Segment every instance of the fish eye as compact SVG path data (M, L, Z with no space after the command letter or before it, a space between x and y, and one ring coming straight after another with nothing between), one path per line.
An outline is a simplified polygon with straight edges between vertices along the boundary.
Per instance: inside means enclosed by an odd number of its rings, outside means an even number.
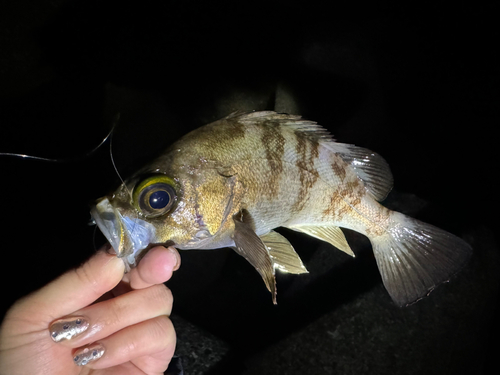
M169 203L170 201L170 193L165 190L157 190L150 194L149 199L149 205L154 209L162 209L166 207Z
M176 200L175 183L172 179L164 175L154 175L146 178L139 182L134 189L133 196L134 206L147 217L156 217L164 214L170 211Z

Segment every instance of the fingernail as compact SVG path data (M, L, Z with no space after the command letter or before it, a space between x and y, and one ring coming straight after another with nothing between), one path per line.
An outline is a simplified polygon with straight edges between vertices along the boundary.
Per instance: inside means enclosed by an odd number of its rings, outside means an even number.
M50 325L49 329L51 337L53 341L58 342L71 339L77 336L86 331L89 326L88 322L85 318L80 316L70 317L57 320Z
M91 362L95 361L103 356L105 349L101 344L93 344L81 349L80 349L75 352L73 357L74 363L78 366L83 366Z
M173 268L173 271L175 271L178 269L179 269L181 261L180 256L180 255L176 249L174 247L170 246L166 249L168 249L173 256L174 254L175 259L175 263L176 262Z

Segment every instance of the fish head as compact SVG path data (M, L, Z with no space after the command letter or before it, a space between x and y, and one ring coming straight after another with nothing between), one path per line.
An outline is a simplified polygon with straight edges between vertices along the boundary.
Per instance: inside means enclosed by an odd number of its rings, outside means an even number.
M233 213L234 189L234 177L222 175L217 169L203 163L194 167L183 165L176 170L163 171L159 168L154 168L152 172L142 172L126 181L111 195L99 199L91 209L92 217L119 257L123 258L127 268L133 267L152 245L169 244L181 249L215 248L210 245L222 229L234 224L229 219Z

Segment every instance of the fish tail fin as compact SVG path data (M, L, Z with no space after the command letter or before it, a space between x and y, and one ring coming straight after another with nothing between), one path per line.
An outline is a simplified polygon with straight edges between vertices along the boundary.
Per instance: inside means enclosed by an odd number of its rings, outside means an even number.
M377 263L385 287L395 302L400 306L404 306L414 303L427 295L439 284L449 280L449 278L459 271L471 255L472 249L469 244L456 236L438 228L396 212L391 212L391 224L384 234L370 238Z

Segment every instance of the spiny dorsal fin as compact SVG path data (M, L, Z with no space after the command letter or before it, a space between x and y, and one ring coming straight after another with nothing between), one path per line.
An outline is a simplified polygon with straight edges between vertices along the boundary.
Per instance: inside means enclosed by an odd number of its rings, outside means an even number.
M245 125L258 125L262 126L271 125L277 125L287 127L292 130L302 132L305 138L317 141L322 141L322 140L335 142L328 130L319 125L314 121L307 120L297 115L292 115L270 111L259 111L244 114L238 113L233 113L226 118L231 118Z

